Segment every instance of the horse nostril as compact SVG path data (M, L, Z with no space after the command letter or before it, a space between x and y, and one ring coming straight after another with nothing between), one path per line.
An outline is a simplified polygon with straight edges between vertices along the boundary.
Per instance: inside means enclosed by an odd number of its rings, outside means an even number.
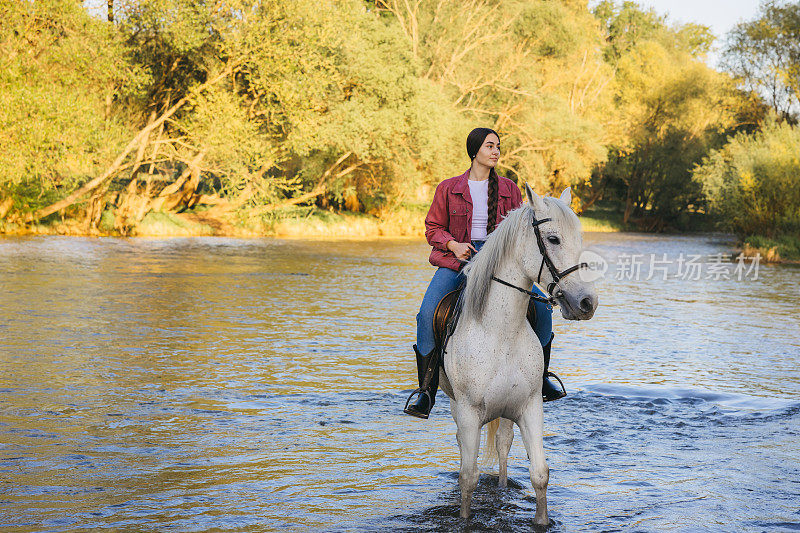
M588 312L592 310L593 308L593 303L592 298L588 297L584 297L580 302L580 309L584 312Z

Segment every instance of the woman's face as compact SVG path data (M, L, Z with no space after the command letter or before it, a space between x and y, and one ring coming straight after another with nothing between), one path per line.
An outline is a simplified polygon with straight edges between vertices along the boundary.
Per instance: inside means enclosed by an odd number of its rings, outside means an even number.
M494 168L497 164L499 158L500 152L499 138L494 134L490 133L485 139L475 158L478 163L487 167Z

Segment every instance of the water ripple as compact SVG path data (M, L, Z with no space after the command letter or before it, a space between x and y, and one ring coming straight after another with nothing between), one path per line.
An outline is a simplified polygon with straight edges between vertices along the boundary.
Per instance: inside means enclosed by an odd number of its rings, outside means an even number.
M433 417L426 422L401 415L401 407L414 384L414 314L433 270L426 266L427 246L413 241L311 243L260 239L90 239L39 237L0 240L0 455L0 529L72 531L111 529L362 531L529 531L535 507L524 449L517 433L511 452L509 488L501 490L491 469L481 475L470 521L458 519L458 451L447 399L440 394ZM570 395L546 406L545 446L551 473L548 496L554 531L796 531L800 529L800 394L798 293L800 268L764 265L759 280L627 280L608 277L600 283L600 307L593 321L575 324L556 317L553 367L566 382ZM729 242L716 236L589 235L586 242L605 255L728 252Z

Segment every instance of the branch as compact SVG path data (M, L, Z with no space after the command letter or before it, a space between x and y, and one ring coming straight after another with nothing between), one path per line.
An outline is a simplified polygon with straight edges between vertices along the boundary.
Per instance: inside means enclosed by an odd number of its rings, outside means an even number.
M325 193L327 189L327 185L326 181L334 169L352 154L352 152L348 152L341 157L330 167L326 171L312 190L299 196L274 204L264 206L255 210L255 214L261 214L303 203ZM338 178L342 177L367 163L363 162L352 165L337 173L335 177Z
M314 188L312 191L276 204L264 206L256 211L257 214L261 214L272 211L299 204L317 197L325 192L327 187L324 183Z
M31 222L42 218L61 210L74 204L83 196L102 184L119 170L127 156L148 136L151 131L160 125L170 117L188 101L192 95L198 93L224 78L234 69L230 64L222 73L202 84L182 98L157 119L150 123L137 134L102 175L88 182L65 198L46 207L26 215L25 222Z

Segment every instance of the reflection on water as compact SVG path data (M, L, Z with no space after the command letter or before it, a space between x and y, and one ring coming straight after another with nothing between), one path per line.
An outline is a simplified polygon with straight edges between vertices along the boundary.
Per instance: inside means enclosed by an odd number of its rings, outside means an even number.
M214 239L135 240L50 237L0 240L0 436L0 527L23 530L83 530L95 528L207 530L451 530L459 528L455 428L442 394L430 421L401 415L401 406L415 381L411 346L418 303L432 273L424 243L414 241L332 242ZM546 448L551 471L549 502L555 531L797 530L800 524L800 369L799 268L761 265L758 280L606 279L600 283L600 307L591 322L573 323L556 318L553 365L568 385L569 397L546 406ZM524 449L518 436L511 451L510 488L501 491L490 474L481 477L470 530L528 530L534 509ZM609 259L624 254L710 254L729 251L729 243L715 236L673 237L590 233L586 242Z

